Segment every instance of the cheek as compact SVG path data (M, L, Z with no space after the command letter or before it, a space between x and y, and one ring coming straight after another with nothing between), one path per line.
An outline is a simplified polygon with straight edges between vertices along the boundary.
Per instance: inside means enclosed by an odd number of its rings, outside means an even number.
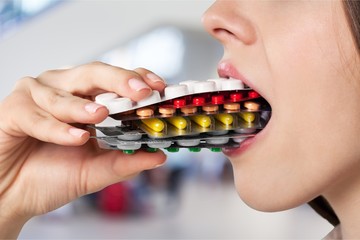
M291 35L291 38L270 42L266 46L268 59L271 70L272 100L273 115L271 124L262 138L245 153L231 160L234 168L236 185L242 199L249 205L259 210L266 211L275 211L292 208L308 201L327 190L332 184L348 174L359 164L360 152L357 139L360 134L360 110L358 106L360 99L359 91L346 73L344 63L353 57L353 47L340 50L338 38L330 34L319 34L315 31L312 35ZM344 35L350 39L350 35L345 31Z

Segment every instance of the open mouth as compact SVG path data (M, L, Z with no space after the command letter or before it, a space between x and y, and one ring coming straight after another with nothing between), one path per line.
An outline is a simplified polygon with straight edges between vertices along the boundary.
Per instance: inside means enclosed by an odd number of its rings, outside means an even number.
M253 137L249 138L244 138L239 147L237 148L224 148L223 151L226 155L230 156L234 155L239 154L244 151L262 135L263 135L265 127L267 126L270 120L272 112L271 105L264 97L260 95L262 93L256 87L254 83L250 81L243 75L228 61L221 61L218 66L218 74L221 78L226 79L235 79L243 83L245 87L247 87L255 91L259 94L257 101L261 106L261 111L259 112L260 116L261 125L261 129L259 129ZM262 130L263 133L259 134Z

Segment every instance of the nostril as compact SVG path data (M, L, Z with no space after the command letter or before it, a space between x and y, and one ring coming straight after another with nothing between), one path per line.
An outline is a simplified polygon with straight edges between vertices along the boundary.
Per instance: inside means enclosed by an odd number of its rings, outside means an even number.
M225 39L232 38L236 37L236 35L230 31L226 29L222 28L216 28L211 31L213 31L213 35L217 37L219 39Z

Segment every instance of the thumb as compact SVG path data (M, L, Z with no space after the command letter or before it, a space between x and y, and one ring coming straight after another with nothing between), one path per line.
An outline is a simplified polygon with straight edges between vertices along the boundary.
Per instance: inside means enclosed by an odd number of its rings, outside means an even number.
M154 153L150 153L142 151L139 151L134 154L130 155L125 154L119 151L109 151L103 152L84 163L82 171L85 174L80 179L80 185L79 194L83 195L98 191L112 184L129 179L142 171L152 169L161 166L166 160L166 155L161 151L159 150Z

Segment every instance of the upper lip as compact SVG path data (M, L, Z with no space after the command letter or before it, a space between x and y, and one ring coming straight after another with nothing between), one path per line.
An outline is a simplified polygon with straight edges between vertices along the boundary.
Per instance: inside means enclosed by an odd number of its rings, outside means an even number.
M237 79L241 81L245 84L251 88L253 88L253 84L243 75L228 61L222 61L218 64L218 68L217 69L219 77L224 78L232 78Z
M239 80L252 89L260 94L264 99L270 103L267 94L264 92L262 90L254 81L250 80L244 75L238 71L235 67L230 61L231 60L222 60L218 65L217 69L219 77L224 78L231 78Z
M233 64L228 60L222 60L218 65L218 69L217 69L219 77L224 78L230 78L237 79L241 81L246 85L257 92L262 96L264 96L263 94L258 87L259 86L255 86L255 83L251 81L247 78L235 68Z

